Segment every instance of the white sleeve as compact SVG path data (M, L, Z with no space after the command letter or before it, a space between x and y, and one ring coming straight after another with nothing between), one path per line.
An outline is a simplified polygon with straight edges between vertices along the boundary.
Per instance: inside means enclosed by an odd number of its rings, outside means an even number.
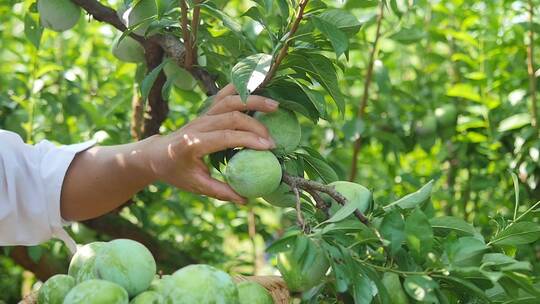
M63 225L67 224L60 216L60 196L64 177L73 159L76 154L93 146L96 142L88 142L80 144L58 147L47 141L43 141L34 146L25 144L17 134L0 129L0 246L13 245L36 245L55 237L62 239L73 250L74 243L63 229Z

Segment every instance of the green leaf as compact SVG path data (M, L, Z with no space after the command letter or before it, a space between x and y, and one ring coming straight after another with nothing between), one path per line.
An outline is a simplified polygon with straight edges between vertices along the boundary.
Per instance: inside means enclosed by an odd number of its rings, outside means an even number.
M349 201L343 206L329 219L326 222L332 223L341 221L345 219L354 212L358 209L362 207L364 204L364 202L360 200L357 200L353 201Z
M280 79L282 80L271 82L270 86L264 89L260 94L271 98L279 102L281 107L285 108L303 115L315 122L319 119L319 115L318 110L309 96L305 92L298 83Z
M532 222L517 222L499 233L491 240L490 244L499 245L499 246L504 245L519 245L528 244L534 242L540 238L540 224Z
M394 40L403 44L410 44L415 43L419 41L423 38L425 37L425 32L417 28L402 28L397 32L388 37L393 40Z
M165 13L166 13L170 10L172 5L172 1L168 0L155 0L156 4L157 12L157 19L161 19Z
M358 32L362 24L354 15L347 11L342 9L328 9L321 13L318 17L328 23L333 25L340 30L346 33L347 35L352 36Z
M309 244L310 240L304 235L300 234L298 235L297 235L295 243L293 248L292 257L296 260L300 262L305 255L303 254L308 251Z
M427 254L432 248L433 244L433 232L430 224L427 218L423 212L417 207L407 218L405 222L405 228L406 242L408 246L410 251L417 261L422 261Z
M331 43L333 47L336 54L337 58L341 57L349 48L349 44L348 39L344 32L341 31L338 27L333 24L326 21L318 16L314 16L311 20L315 26Z
M343 95L339 89L336 71L331 61L327 58L319 54L311 53L300 54L298 53L293 53L287 57L284 67L289 67L300 72L307 73L323 86L332 97L338 107L339 111L343 114L345 106L345 101Z
M529 113L522 113L520 114L516 114L509 117L505 119L500 122L497 130L500 132L505 132L521 128L527 125L531 124L531 117Z
M473 283L455 276L448 276L434 275L433 277L441 279L454 284L457 284L465 288L484 301L491 303L491 301L486 295L484 291L478 287Z
M266 248L266 252L270 254L274 254L290 250L296 241L297 236L300 234L300 230L290 230L285 233L281 238L273 243L268 247Z
M43 31L43 28L38 20L39 19L32 14L26 14L24 18L24 32L26 37L32 44L37 49L39 49L40 45L40 43Z
M371 280L366 276L362 274L357 274L353 276L352 285L352 289L353 297L356 303L363 303L370 304L373 297L371 287Z
M416 275L413 275L406 277L403 286L407 294L414 299L418 301L432 303L439 303L434 290L438 288L438 284L431 277L427 276Z
M140 87L141 89L141 95L143 100L147 100L149 94L159 74L162 71L163 67L172 59L166 59L149 73L144 78Z
M27 251L30 258L34 263L38 263L42 256L44 252L42 247L38 245L39 246L32 246L28 247Z
M486 245L480 240L476 238L472 237L462 237L455 241L450 243L446 251L447 256L450 263L452 267L467 267L477 265L480 263L484 251L488 249Z
M532 267L531 263L526 261L518 261L513 258L501 253L488 253L483 256L481 263L481 268L491 267L495 267L503 271L531 271Z
M470 100L476 102L480 102L482 101L481 97L475 90L472 86L468 84L464 84L460 83L461 84L456 84L451 87L447 90L446 95L452 97L456 97L465 99Z
M201 6L201 12L203 12L214 17L215 18L221 21L222 21L223 25L228 28L236 35L240 37L243 37L242 32L242 26L229 16L220 10L206 3L204 4L200 4Z
M438 217L430 219L430 223L436 235L441 236L446 236L449 232L454 231L461 235L474 235L477 233L473 225L464 221L463 219L457 217L449 216L441 216L443 217Z
M318 176L322 181L327 184L338 180L338 177L336 173L328 163L318 158L305 154L298 154L303 158L305 162L305 168L307 173L312 179L316 179Z
M435 181L431 180L421 188L417 191L409 194L398 200L383 207L385 210L389 210L391 207L398 206L403 209L409 209L414 208L427 200L431 195L432 190L434 182Z
M395 255L399 249L400 249L405 238L404 227L405 229L405 222L400 212L396 208L385 215L383 219L379 230L383 238L391 242L389 246L391 255Z
M369 228L355 218L356 219L348 219L338 222L332 222L329 224L324 226L324 227L321 232L323 234L327 234L331 232L336 232L343 233L356 231L369 230Z
M255 54L243 59L234 66L231 73L231 78L234 85L243 102L246 102L249 95L258 88L260 84L264 81L272 63L272 56L267 54Z
M515 197L514 205L514 209L513 220L515 221L517 217L517 214L519 206L519 181L517 176L514 172L510 172L511 174L512 179L514 187L514 199Z
M522 274L514 272L505 272L506 277L510 278L513 281L518 285L525 291L528 293L537 297L537 299L540 298L540 291L537 287L533 285L533 282L531 278Z

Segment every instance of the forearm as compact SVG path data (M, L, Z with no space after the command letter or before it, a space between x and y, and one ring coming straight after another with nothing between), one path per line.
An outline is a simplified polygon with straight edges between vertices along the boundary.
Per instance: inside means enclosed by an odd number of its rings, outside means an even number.
M107 213L123 204L134 195L156 179L149 161L149 154L153 143L157 137L152 137L143 141L124 145L105 147L95 147L78 154L72 162L64 180L61 196L61 209L62 217L67 220L78 221L97 217Z

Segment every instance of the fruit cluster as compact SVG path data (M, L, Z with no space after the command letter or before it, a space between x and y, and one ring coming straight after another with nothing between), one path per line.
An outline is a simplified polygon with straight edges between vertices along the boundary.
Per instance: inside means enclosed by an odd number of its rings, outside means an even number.
M159 278L156 274L156 264L152 255L146 247L136 241L125 239L117 239L109 242L93 242L81 247L73 257L70 263L67 275L63 274L56 275L47 280L41 287L38 294L38 304L141 304L162 304L166 303L177 304L197 304L212 303L235 304L273 304L272 297L265 288L254 282L243 282L236 284L228 274L211 266L202 264L192 265L179 269L171 275L165 275Z

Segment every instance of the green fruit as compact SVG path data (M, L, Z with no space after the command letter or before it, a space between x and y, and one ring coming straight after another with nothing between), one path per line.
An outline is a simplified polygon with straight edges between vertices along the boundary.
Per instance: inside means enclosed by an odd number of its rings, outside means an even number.
M323 282L327 271L329 267L329 263L325 254L320 246L315 246L314 252L310 253L314 255L314 259L309 259L309 264L306 258L300 261L295 259L292 251L283 252L278 254L278 262L277 267L286 283L288 288L292 292L300 292L308 290Z
M102 280L88 280L77 285L69 292L64 300L63 304L105 304L103 303L112 304L128 304L129 301L127 292L120 286L114 283Z
M281 183L276 190L271 193L267 195L263 196L263 199L270 204L275 206L284 208L289 207L294 207L296 204L296 197L290 186L284 183Z
M66 296L70 290L74 287L76 283L74 278L68 275L58 274L48 279L41 287L38 294L37 304L62 304Z
M79 283L86 280L98 278L95 267L95 259L98 253L106 244L105 242L93 242L80 247L72 258L69 265L68 274L74 278L77 283Z
M437 124L441 127L449 127L453 126L456 122L457 118L457 108L452 104L447 104L440 107L435 110L435 115L437 122Z
M429 151L435 143L437 136L436 132L437 130L437 123L436 119L434 115L428 114L422 121L418 122L415 129L418 142L424 150Z
M116 283L124 288L128 293L130 298L146 290L150 285L155 275L156 269L156 263L150 251L143 245L135 241L126 239L117 239L108 243L100 251L95 260L95 265L99 278Z
M135 26L137 26L136 30L132 31L137 35L144 36L153 19L145 20L157 14L157 8L155 0L141 0L133 7L123 7L119 8L118 13L119 16L125 25L129 28ZM165 6L166 8L170 7L172 1L174 0L165 1Z
M113 41L112 51L113 55L118 59L125 62L131 62L136 63L145 61L145 56L144 49L139 42L128 36L126 36L120 41L121 35L120 35Z
M270 204L275 206L284 208L289 207L294 207L296 204L296 197L290 186L282 182L277 189L273 192L267 195L263 196L263 199ZM296 176L303 175L303 170L297 167L297 163L291 160L286 160L284 163L284 171L291 175Z
M281 181L282 175L282 171L280 163L273 153L266 151L260 151L245 149L236 154L229 160L224 173L225 178L228 184L239 194L245 197L250 198L262 197L271 193L277 189Z
M417 135L422 136L435 134L436 133L437 125L437 121L434 115L429 114L416 124L416 131Z
M347 199L348 203L352 202L358 206L360 206L356 209L363 213L364 213L370 208L372 201L372 194L370 190L363 186L359 184L346 181L335 181L337 182L330 183L329 186L333 186L337 192L341 194ZM330 199L328 196L324 195L325 201L331 201L332 205L329 211L330 215L335 214L341 207L338 203Z
M239 304L273 304L274 302L272 297L268 291L264 287L259 284L255 282L245 281L238 284L237 285L239 297Z
M148 290L157 292L163 296L167 296L168 292L169 291L174 289L174 282L171 275L165 275L160 278L156 278L152 281Z
M272 138L276 142L276 147L273 151L278 155L285 155L295 150L299 145L301 138L301 128L295 113L291 111L283 109L270 113L257 112L254 117L266 126Z
M58 32L68 30L76 25L80 17L81 11L80 7L69 0L39 0L37 4L37 8L40 15L41 24L45 27Z
M185 267L177 271L171 276L175 286L171 290L167 290L166 303L171 304L197 304L204 303L227 304L238 304L239 301L237 288L232 279L228 274L211 266L199 264Z
M146 291L136 296L130 303L131 304L164 304L165 302L164 297L160 294L158 292L152 291Z
M169 62L163 68L164 72L168 79L173 79L173 84L180 89L185 90L190 90L194 89L197 84L197 82L191 74L186 70L180 67L173 62Z
M389 294L393 301L392 304L408 304L409 302L408 298L405 292L402 287L399 277L396 273L386 272L383 276L382 282Z

